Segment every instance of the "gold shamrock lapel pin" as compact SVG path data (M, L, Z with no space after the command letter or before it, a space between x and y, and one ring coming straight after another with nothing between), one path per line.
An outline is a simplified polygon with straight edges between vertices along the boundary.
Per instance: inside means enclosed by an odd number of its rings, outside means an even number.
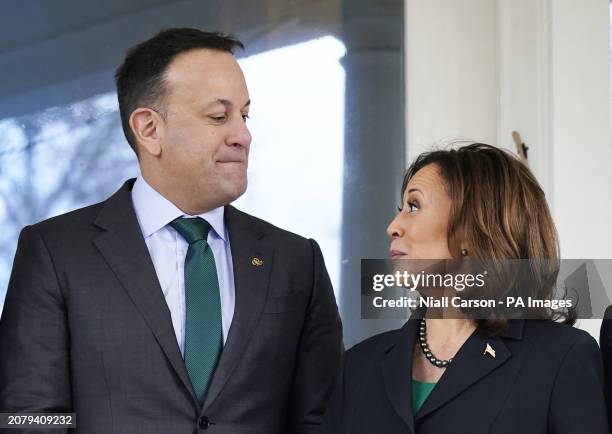
M483 355L488 354L492 357L495 358L496 356L495 350L493 349L489 343L487 343Z
M254 266L258 266L258 267L263 265L263 260L257 257L253 257L251 263Z

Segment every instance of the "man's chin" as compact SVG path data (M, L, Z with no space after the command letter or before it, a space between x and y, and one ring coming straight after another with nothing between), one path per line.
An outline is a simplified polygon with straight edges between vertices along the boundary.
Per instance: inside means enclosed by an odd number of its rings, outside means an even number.
M242 182L234 183L226 187L225 192L226 190L227 204L228 204L236 200L243 195L246 191L247 187L247 183L246 179Z

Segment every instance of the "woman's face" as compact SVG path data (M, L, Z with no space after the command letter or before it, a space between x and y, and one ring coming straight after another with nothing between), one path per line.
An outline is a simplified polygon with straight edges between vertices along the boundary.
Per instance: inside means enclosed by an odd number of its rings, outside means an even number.
M391 259L452 259L448 244L447 234L451 204L451 200L445 189L444 181L440 174L437 165L429 164L418 171L410 180L404 192L403 197L402 209L387 228L387 233L391 240L390 249Z

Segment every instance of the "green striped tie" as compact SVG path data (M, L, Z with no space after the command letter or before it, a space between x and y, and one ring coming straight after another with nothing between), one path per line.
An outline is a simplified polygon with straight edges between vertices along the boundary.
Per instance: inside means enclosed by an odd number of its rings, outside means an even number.
M213 253L206 240L211 225L200 217L195 218L178 218L169 224L189 243L184 266L186 317L184 356L187 371L198 399L203 404L209 384L214 372L223 345L221 307L218 278Z

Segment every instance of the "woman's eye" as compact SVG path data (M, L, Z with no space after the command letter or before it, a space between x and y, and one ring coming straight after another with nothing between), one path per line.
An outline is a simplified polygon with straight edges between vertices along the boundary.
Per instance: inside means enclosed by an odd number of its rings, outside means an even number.
M409 202L407 203L408 207L406 208L399 206L398 207L397 206L398 212L402 212L405 209L410 213L415 211L419 210L419 208L418 204L411 202Z
M246 120L250 118L249 114L248 113L244 113L243 115L242 113L242 117L245 122L246 122Z
M225 115L220 115L222 116L208 116L215 121L219 121L217 122L223 121L227 118L226 117Z

